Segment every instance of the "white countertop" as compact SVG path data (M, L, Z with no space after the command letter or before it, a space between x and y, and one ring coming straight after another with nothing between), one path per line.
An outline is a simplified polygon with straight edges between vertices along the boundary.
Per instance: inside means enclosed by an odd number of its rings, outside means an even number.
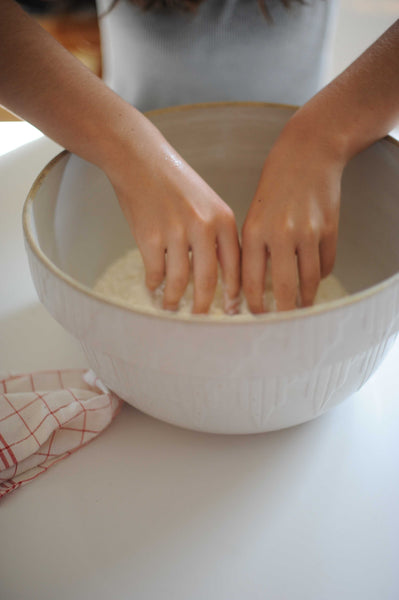
M360 392L318 420L288 430L255 436L227 437L189 432L158 422L127 406L108 430L95 441L0 503L0 600L127 600L397 600L399 596L399 393L399 342L379 370ZM44 137L0 158L0 288L0 370L20 371L87 365L78 343L58 325L38 302L25 257L20 221L22 203L37 172L59 149Z

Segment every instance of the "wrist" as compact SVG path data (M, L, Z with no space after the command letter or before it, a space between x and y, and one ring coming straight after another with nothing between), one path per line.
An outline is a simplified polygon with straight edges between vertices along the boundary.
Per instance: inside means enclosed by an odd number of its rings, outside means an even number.
M356 153L350 132L344 127L339 126L336 120L331 121L324 115L317 110L309 110L306 104L296 112L286 125L280 137L290 144L296 147L303 156L309 157L316 156L319 163L324 159L329 163L343 168L353 155Z
M103 170L110 177L115 175L129 162L135 161L136 157L138 158L140 151L140 146L143 135L143 121L147 120L138 110L122 101L117 106L113 107L111 116L104 121L96 136L95 146L96 145L95 155L92 161Z

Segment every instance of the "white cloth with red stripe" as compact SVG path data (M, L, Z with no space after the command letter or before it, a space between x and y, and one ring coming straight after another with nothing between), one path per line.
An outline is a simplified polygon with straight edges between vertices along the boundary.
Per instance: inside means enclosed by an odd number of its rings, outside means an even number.
M91 441L111 423L121 408L122 401L105 387L93 372L80 369L76 370L49 371L23 375L0 376L0 498L36 478L50 467Z

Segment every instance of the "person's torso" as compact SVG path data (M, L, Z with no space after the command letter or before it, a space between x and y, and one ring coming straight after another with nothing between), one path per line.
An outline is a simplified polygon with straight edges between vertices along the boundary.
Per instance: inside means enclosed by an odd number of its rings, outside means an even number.
M260 101L302 104L319 89L328 50L332 17L335 0L307 0L306 4L294 3L287 9L280 0L266 0L273 22L267 22L256 0L204 0L196 14L144 11L127 0L120 0L110 13L100 19L103 59L104 79L116 92L140 110L146 110L179 104L216 101ZM97 0L99 14L105 13L111 0Z

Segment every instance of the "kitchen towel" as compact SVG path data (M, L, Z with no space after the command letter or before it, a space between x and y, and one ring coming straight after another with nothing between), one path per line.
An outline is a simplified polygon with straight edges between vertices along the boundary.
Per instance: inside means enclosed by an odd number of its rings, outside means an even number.
M57 462L67 457L93 439L109 425L118 413L123 402L105 387L92 371L80 370L48 371L22 375L0 376L0 498L33 480Z

